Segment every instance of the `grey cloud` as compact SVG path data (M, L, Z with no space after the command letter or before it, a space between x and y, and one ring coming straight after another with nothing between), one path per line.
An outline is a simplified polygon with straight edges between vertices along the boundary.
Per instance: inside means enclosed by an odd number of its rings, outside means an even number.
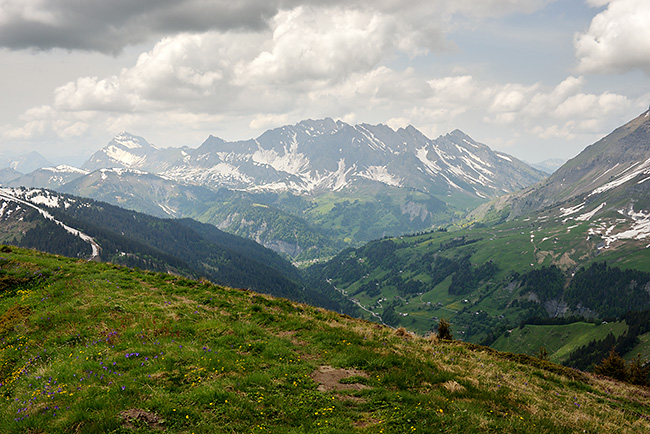
M140 43L169 33L186 32L201 32L211 30L231 30L235 29L258 30L266 28L268 19L274 16L279 6L278 2L250 0L226 1L176 0L92 0L81 2L73 0L65 0L54 2L43 2L31 0L11 0L0 5L0 46L11 49L30 49L46 50L57 48L117 53L127 45Z

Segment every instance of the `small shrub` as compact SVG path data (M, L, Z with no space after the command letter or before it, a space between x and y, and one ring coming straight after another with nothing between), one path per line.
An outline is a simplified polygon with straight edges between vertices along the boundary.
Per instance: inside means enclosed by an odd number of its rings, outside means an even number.
M451 325L446 319L442 318L441 318L438 325L438 329L437 336L439 340L453 340L452 330Z
M548 361L549 359L549 355L547 349L543 346L541 346L539 352L537 356L540 360Z
M7 333L13 329L15 325L25 318L30 315L31 309L27 306L14 305L5 312L0 318L0 337Z

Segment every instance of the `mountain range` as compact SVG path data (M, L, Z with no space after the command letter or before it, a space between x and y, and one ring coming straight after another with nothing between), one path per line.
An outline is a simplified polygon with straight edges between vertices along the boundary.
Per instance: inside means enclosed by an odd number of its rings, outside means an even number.
M3 183L10 186L45 187L68 193L92 198L161 217L190 217L239 235L253 239L295 260L329 257L345 246L356 246L377 238L422 230L451 223L479 204L525 187L543 178L545 174L506 154L494 151L458 130L434 140L429 139L413 127L394 130L384 125L352 125L330 119L308 121L267 131L257 138L238 142L228 142L212 136L196 149L186 147L158 149L141 137L122 132L89 158L81 169L65 166L40 169L23 176L6 172ZM376 224L365 224L369 219Z
M142 138L125 133L118 135L105 147L91 156L83 168L89 170L115 167L133 169L159 174L178 181L215 188L224 187L240 190L267 191L287 191L297 194L317 195L344 189L353 189L369 181L395 187L414 189L442 197L460 195L482 198L495 197L521 188L541 179L544 175L510 155L494 151L458 130L434 140L429 139L413 127L401 128L396 131L384 125L352 125L327 118L322 120L311 120L267 131L257 138L244 141L230 142L211 136L197 149L181 148L159 150Z

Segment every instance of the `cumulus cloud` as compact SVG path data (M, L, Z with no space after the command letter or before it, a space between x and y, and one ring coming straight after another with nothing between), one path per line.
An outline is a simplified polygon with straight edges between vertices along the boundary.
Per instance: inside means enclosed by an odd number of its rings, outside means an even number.
M642 70L650 74L650 28L650 3L646 0L616 0L602 1L591 0L592 5L601 6L607 4L607 8L594 17L588 30L584 33L576 34L574 41L575 50L578 61L578 68L580 72L613 73L624 72L636 69Z
M140 55L135 65L111 77L83 77L55 89L55 107L64 110L88 110L126 112L164 110L172 107L206 111L250 110L252 106L262 110L269 105L282 110L304 98L312 98L320 92L328 93L330 87L346 83L353 77L367 74L386 75L380 64L388 54L397 50L395 41L408 39L409 33L396 37L398 29L394 18L379 14L333 8L326 13L310 8L300 7L289 11L278 13L270 30L266 32L206 32L198 34L183 33L164 38L150 50ZM382 87L383 92L399 90L398 82L393 75L391 86Z
M337 81L355 71L366 70L376 65L391 48L393 41L405 39L396 35L397 28L394 18L379 14L338 9L318 10L312 8L300 7L290 11L282 11L274 18L272 39L268 50L264 50L250 63L241 66L237 72L240 81L258 81L286 83L304 80L314 80Z
M258 130L263 129L272 128L288 123L289 119L288 114L259 114L249 123L249 127L254 130Z
M603 133L602 127L635 107L642 106L642 97L635 100L625 96L609 92L588 93L583 90L586 84L585 77L571 77L565 79L552 89L539 83L528 86L510 84L493 86L489 91L493 96L487 115L483 121L526 132L532 136L542 139L559 139L573 140L580 136Z
M60 113L47 104L29 109L20 117L23 122L22 126L16 127L6 126L2 128L0 134L2 138L14 141L23 141L38 140L47 135L65 139L82 136L90 127L89 121L93 120L95 116L87 112L78 112Z

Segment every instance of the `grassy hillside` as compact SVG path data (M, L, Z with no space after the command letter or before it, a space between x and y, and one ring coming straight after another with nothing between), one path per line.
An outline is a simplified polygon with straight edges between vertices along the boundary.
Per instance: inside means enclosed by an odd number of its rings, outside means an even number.
M608 249L602 249L602 238L590 235L591 222L540 218L514 220L490 227L476 226L455 231L437 231L374 241L360 248L345 250L325 264L316 265L307 270L313 285L326 284L334 287L363 308L359 311L368 319L379 317L388 324L424 333L435 328L439 318L449 318L465 341L492 343L505 330L518 327L521 322L538 317L573 316L603 319L620 316L631 310L642 310L650 307L650 297L644 287L650 277L647 244L644 240L630 240Z
M5 246L0 256L0 431L14 433L165 432L184 433L281 432L293 433L520 432L545 433L600 432L649 432L650 396L647 391L524 356L518 356L458 342L438 342L320 309L242 290L235 290L165 274L143 272L104 263L88 263Z
M625 322L615 322L597 325L583 322L577 322L563 325L526 325L521 328L516 328L508 331L491 344L491 348L533 355L538 353L541 347L546 348L550 355L550 360L558 363L565 360L571 352L591 341L603 339L610 333L617 337L624 333L627 329ZM645 361L650 354L644 352L642 355Z

